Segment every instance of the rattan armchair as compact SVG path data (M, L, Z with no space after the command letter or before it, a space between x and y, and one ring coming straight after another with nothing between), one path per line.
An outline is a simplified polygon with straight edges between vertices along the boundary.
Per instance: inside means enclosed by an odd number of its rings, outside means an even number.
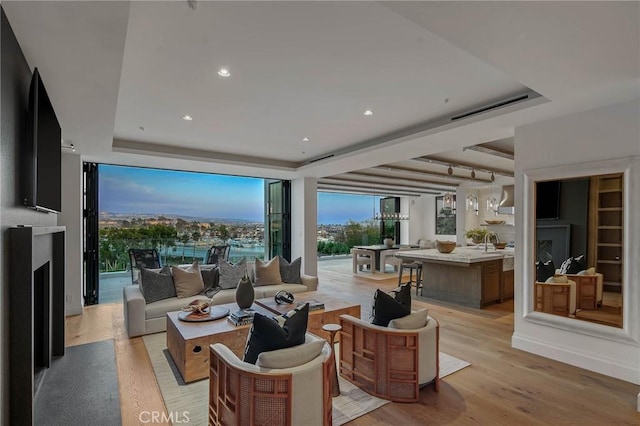
M378 326L348 315L340 315L340 322L342 327L340 349L340 375L371 395L397 402L416 402L419 398L419 388L432 383L435 390L439 391L439 323L435 318L429 317L427 324L421 328L412 330L396 329Z
M331 378L333 358L329 344L326 342L319 356L306 363L295 367L278 369L269 369L243 362L227 347L218 343L210 346L209 425L226 425L331 425L332 411ZM307 341L321 339L314 335L307 333Z
M570 279L568 282L534 282L534 307L535 311L564 316L574 316L576 309L576 283Z

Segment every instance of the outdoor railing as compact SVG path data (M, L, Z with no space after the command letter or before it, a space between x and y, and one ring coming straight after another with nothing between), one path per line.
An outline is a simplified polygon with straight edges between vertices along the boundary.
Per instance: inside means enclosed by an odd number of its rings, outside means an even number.
M130 269L128 250L132 248L150 249L154 248L158 251L161 265L174 265L190 263L197 260L201 263L205 263L205 257L209 248L214 245L222 245L226 243L218 241L181 242L174 239L131 239L121 240L101 240L99 244L99 256L100 272L110 272L125 271ZM257 243L243 246L231 244L229 261L234 263L245 257L250 261L256 258L264 259L264 246Z

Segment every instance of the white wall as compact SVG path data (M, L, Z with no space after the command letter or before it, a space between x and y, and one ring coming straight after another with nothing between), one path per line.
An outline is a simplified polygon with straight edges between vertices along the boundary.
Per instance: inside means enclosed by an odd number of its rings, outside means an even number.
M291 220L292 234L292 260L302 256L302 272L308 275L317 276L317 179L313 178L300 178L292 180L291 187L291 204L292 216Z
M66 259L65 266L66 270L65 287L66 298L65 311L66 315L73 315L82 314L83 298L83 235L82 231L83 211L83 167L80 155L67 153L62 154L62 212L58 216L58 224L66 227Z
M608 339L588 334L579 328L582 321L560 318L564 321L561 327L527 318L525 291L530 293L532 284L525 283L525 269L533 264L534 259L523 259L524 254L533 250L524 250L525 231L533 224L523 223L523 212L531 207L532 200L524 200L524 172L528 170L611 159L626 158L640 155L640 100L602 108L517 128L515 132L515 188L516 210L515 221L524 225L516 227L516 245L515 270L516 278L515 301L515 323L512 343L514 347L634 383L640 384L640 345L637 340ZM640 300L631 300L624 298L624 319L638 318ZM640 284L640 277L635 276L628 284L638 294L636 290ZM640 179L636 177L629 189L637 191ZM639 237L640 231L637 222L630 231ZM636 245L636 253L640 238L634 238L626 243ZM601 325L601 329L612 329ZM591 172L585 169L585 176ZM627 259L632 262L638 259Z

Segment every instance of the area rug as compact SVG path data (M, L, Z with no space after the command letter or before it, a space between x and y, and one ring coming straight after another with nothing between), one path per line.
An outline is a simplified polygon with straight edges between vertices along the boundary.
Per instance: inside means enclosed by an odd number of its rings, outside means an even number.
M53 360L51 367L46 373L35 398L33 425L82 425L97 424L106 426L113 425L121 425L121 412L119 398L118 378L115 357L114 340L102 341L74 346L66 347L64 356Z
M159 333L150 335L142 336L152 364L168 412L189 412L190 424L195 425L207 425L209 380L203 380L189 384L185 384L166 347L166 333ZM357 418L390 402L370 395L361 390L351 383L339 377L341 395L333 399L333 425L341 425ZM469 363L440 352L440 378L451 374L469 365Z

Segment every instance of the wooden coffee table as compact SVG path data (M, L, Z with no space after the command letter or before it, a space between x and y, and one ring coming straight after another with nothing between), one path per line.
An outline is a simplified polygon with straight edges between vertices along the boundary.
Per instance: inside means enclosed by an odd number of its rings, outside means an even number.
M356 305L324 292L318 291L311 291L313 292L294 293L295 301L291 304L277 304L273 297L255 300L253 307L257 306L256 305L272 312L272 315L279 315L287 312L295 308L298 304L313 300L324 303L325 308L321 310L309 311L307 331L330 341L330 334L322 329L323 324L340 324L339 316L345 314L360 318L361 312L360 305ZM339 341L339 332L336 340Z
M206 322L186 322L178 319L179 311L167 313L167 348L185 382L190 382L209 377L209 345L215 343L222 343L230 349L242 360L244 349L250 325L235 326L225 318ZM272 312L255 304L252 307L255 311L268 316L274 316ZM235 303L216 305L217 306L228 308L231 313L239 309Z

